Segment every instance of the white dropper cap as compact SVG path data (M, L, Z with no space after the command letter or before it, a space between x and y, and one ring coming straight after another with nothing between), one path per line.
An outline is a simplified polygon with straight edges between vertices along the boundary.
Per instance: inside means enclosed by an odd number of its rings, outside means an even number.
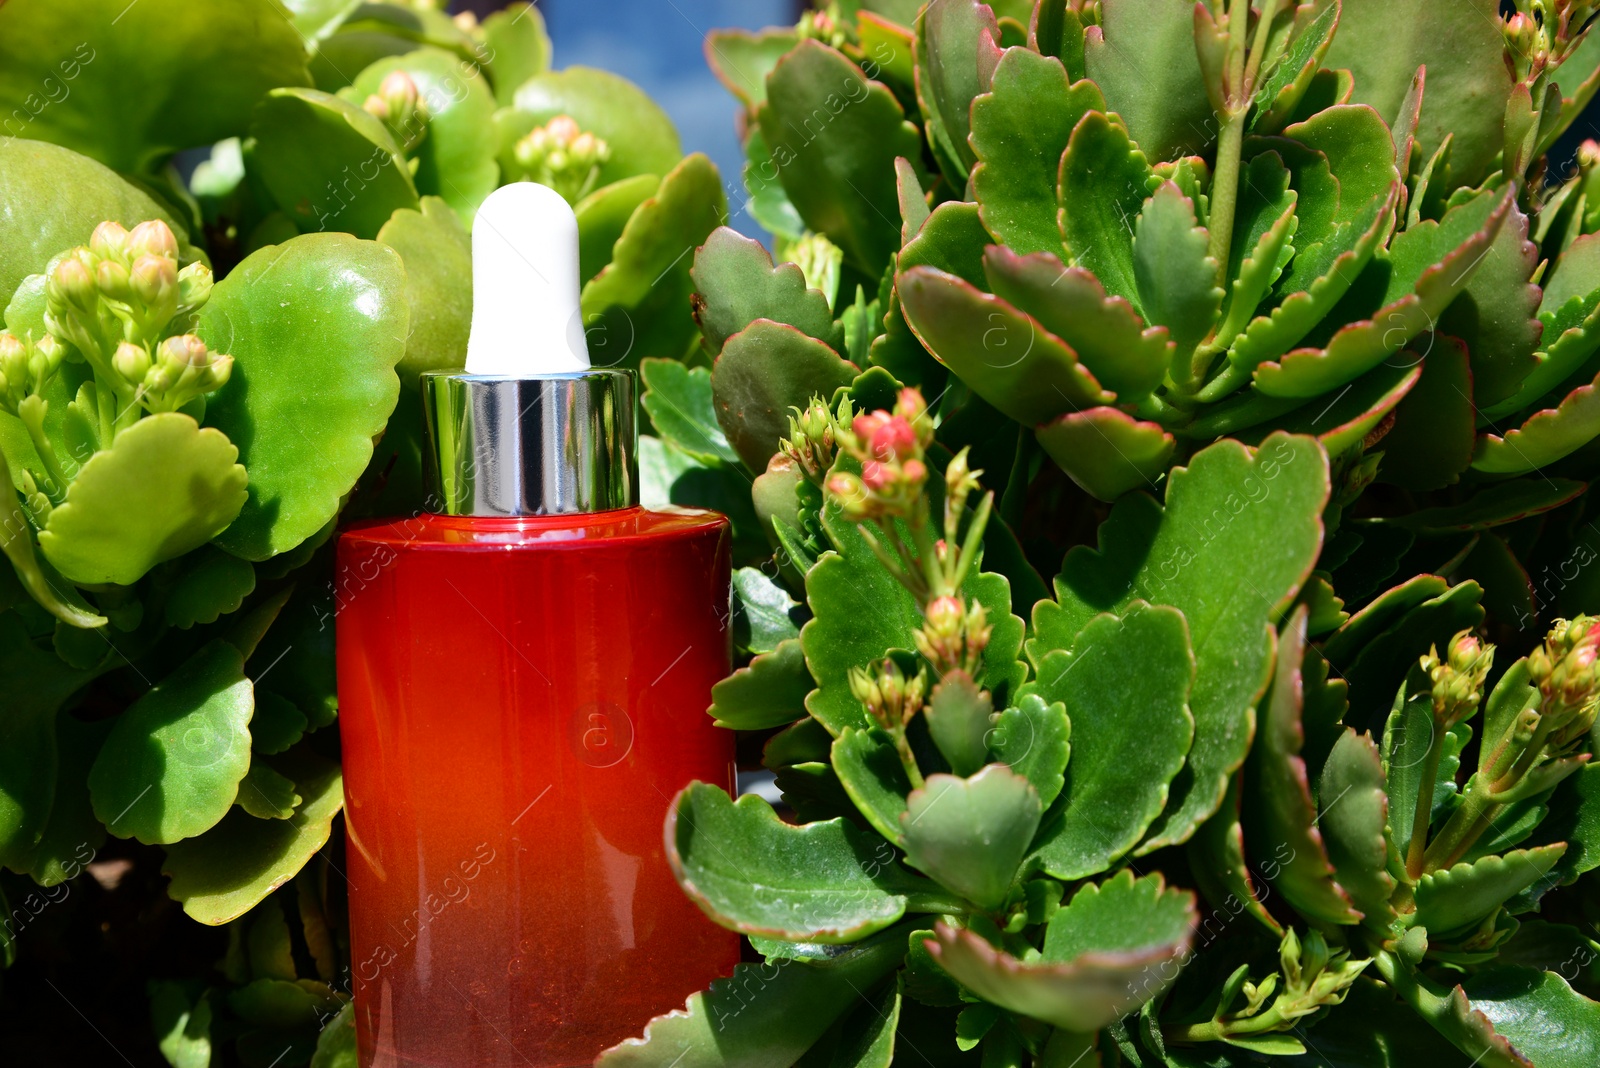
M547 186L521 181L497 189L478 208L473 227L473 312L465 371L469 374L522 377L588 371L590 364L580 306L578 227L574 210L560 194Z

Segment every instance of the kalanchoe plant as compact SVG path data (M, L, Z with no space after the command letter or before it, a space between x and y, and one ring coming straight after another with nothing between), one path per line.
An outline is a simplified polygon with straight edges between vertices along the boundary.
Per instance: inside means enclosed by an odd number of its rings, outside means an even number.
M557 186L579 213L586 322L596 363L634 367L642 357L680 357L700 342L689 299L692 252L727 215L719 175L703 156L685 156L667 115L625 79L581 67L555 71L539 11L519 3L480 22L428 2L356 3L9 0L0 9L0 466L0 783L0 995L11 1055L38 1062L89 1063L107 1054L64 1049L64 1035L86 1033L74 1004L134 1057L191 1066L352 1064L339 834L340 781L333 657L334 617L364 578L335 571L330 540L341 517L421 511L419 373L463 365L472 304L469 228L478 204L499 184L531 177ZM765 542L750 508L739 518L746 541Z
M1567 177L1546 155L1600 87L1600 42L1586 4L1271 2L868 0L811 11L795 29L712 34L707 58L741 103L749 211L775 234L773 254L725 229L711 235L692 270L707 367L645 360L646 401L673 500L727 505L721 489L741 476L766 537L735 576L734 635L742 666L714 689L710 715L760 741L781 805L696 784L673 804L665 839L685 892L763 957L601 1058L610 1065L874 1064L1123 1065L1587 1065L1600 1056L1600 896L1590 657L1600 596L1591 414L1600 277L1587 270L1600 150L1587 144Z

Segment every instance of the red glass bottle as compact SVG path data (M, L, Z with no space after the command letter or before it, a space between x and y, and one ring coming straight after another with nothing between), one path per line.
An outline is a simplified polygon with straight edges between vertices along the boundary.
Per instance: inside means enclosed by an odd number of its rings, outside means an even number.
M711 924L677 887L663 853L662 825L671 797L693 778L732 783L732 734L714 728L705 713L711 686L728 672L728 521L711 513L657 513L635 506L631 374L614 371L523 379L427 375L430 425L437 451L442 513L355 527L340 537L337 629L351 911L351 956L362 1068L412 1066L556 1068L583 1064L733 968L738 937Z

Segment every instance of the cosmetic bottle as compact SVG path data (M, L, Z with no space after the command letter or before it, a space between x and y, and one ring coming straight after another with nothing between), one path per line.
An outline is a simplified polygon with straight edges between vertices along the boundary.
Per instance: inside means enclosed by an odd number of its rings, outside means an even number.
M711 924L677 887L663 853L663 822L672 795L694 779L732 784L732 734L713 727L706 713L711 685L729 672L729 525L707 512L655 512L638 507L634 374L590 368L578 306L577 224L566 202L544 186L522 183L497 190L481 207L474 225L475 303L466 372L425 374L422 389L430 440L433 492L425 515L356 525L339 539L337 635L351 926L351 980L362 1068L554 1068L586 1064L734 966L738 937Z

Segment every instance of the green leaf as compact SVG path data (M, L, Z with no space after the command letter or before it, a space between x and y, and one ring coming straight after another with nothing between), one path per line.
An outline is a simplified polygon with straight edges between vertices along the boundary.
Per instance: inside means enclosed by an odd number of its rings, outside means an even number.
M254 751L270 755L283 752L299 741L308 727L307 717L293 702L271 691L261 691L256 694L256 707L250 724Z
M899 982L889 982L874 996L864 997L845 1015L795 1064L794 1068L890 1068L895 1047L901 1009L901 995Z
M1126 299L1108 296L1097 278L1084 268L1066 268L1056 256L1047 254L1017 256L998 244L984 250L983 269L989 290L1038 322L1046 330L1066 343L1096 380L1126 403L1148 394L1158 387L1169 365L1173 348L1163 327L1146 328Z
M997 297L983 292L964 280L931 267L917 266L899 276L898 290L906 318L921 343L988 403L1024 425L1041 424L1067 411L1106 403L1115 397L1104 391L1067 345L1031 318Z
M1079 547L1068 553L1056 583L1057 603L1042 602L1034 611L1035 638L1028 654L1038 664L1041 649L1066 648L1093 617L1104 611L1123 612L1134 599L1173 606L1184 613L1193 639L1198 673L1188 702L1195 721L1195 739L1184 770L1177 778L1165 813L1154 826L1146 848L1182 842L1219 805L1229 775L1243 762L1253 729L1253 707L1272 672L1272 626L1310 574L1322 542L1321 513L1329 492L1326 458L1313 439L1274 434L1254 450L1228 440L1209 447L1168 476L1165 511L1144 495L1124 496L1100 530L1100 550ZM1240 584L1241 562L1249 561L1250 583Z
M858 1003L862 991L872 988L899 965L906 952L906 931L889 930L827 961L815 963L781 958L758 964L738 964L731 978L715 980L707 990L690 996L685 1008L654 1018L639 1038L629 1039L600 1054L596 1068L789 1068L846 1011Z
M255 762L239 785L237 802L240 808L259 819L289 819L303 799L295 790L295 783L263 763Z
M377 94L385 77L398 70L410 76L427 111L426 135L413 154L415 186L421 194L440 197L468 224L479 206L500 181L500 169L496 159L498 143L494 124L495 98L486 80L471 66L439 48L425 48L402 55L385 58L365 68L341 95L359 108L369 96Z
M1348 893L1351 903L1363 913L1365 923L1383 931L1394 914L1388 903L1396 883L1387 870L1388 848L1386 829L1390 812L1381 757L1372 737L1347 728L1335 743L1317 780L1318 827L1338 884Z
M1166 889L1159 874L1137 880L1126 870L1100 886L1086 885L1050 921L1043 958L1025 962L993 948L976 934L940 923L928 948L940 966L983 1000L1071 1031L1090 1032L1113 1022L1158 994L1177 976L1174 962L1186 955L1196 919L1192 893Z
M1273 885L1298 912L1324 924L1355 924L1362 915L1353 909L1349 893L1334 880L1335 871L1325 848L1301 750L1304 736L1301 718L1303 705L1302 668L1304 653L1306 609L1298 608L1280 636L1275 676L1262 708L1259 731L1244 771L1244 823L1247 841L1269 848L1279 842L1287 843L1293 857L1281 867Z
M1108 109L1121 116L1134 140L1155 160L1165 161L1200 152L1211 142L1216 125L1196 54L1193 11L1189 6L1157 0L1110 0L1102 3L1099 24L1085 30L1084 55L1086 74L1105 94Z
M1035 693L1020 696L1016 704L997 715L988 739L993 760L1006 765L1033 785L1044 808L1048 809L1062 791L1070 753L1071 726L1063 702L1049 704Z
M168 846L163 872L171 878L168 895L181 902L190 917L204 924L222 925L244 914L289 880L327 843L333 819L342 805L342 779L337 766L307 756L296 762L291 776L303 801L288 820L259 820L240 810L231 811L216 827L198 837Z
M981 691L965 671L957 669L946 673L931 689L924 713L930 736L955 775L963 777L972 775L989 762L987 741L993 710L989 694Z
M195 330L214 351L231 353L236 362L228 384L210 398L206 419L237 445L248 470L250 495L239 517L218 540L219 546L249 560L262 560L293 548L328 524L372 456L372 439L383 430L399 396L399 381L393 370L404 352L406 334L405 277L399 255L389 248L338 234L301 236L254 253L217 284Z
M1376 722L1387 703L1379 697L1406 677L1407 670L1433 645L1445 648L1452 635L1464 629L1476 628L1483 622L1482 591L1475 581L1468 580L1410 610L1397 622L1387 628L1350 660L1329 658L1329 662L1350 684L1352 696L1350 722L1362 725Z
M1501 856L1486 856L1470 863L1463 862L1450 868L1423 875L1417 881L1415 923L1426 928L1433 939L1464 931L1481 921L1502 904L1541 880L1557 863L1567 848L1564 843L1529 849L1518 849Z
M515 86L513 105L497 113L501 161L507 173L516 173L510 153L517 140L560 115L570 116L581 129L606 142L611 150L610 159L600 167L596 188L642 174L667 175L684 157L677 131L665 111L633 82L607 71L576 65L560 70L540 73Z
M1314 434L1332 457L1360 444L1407 397L1422 376L1422 360L1413 352L1400 352L1359 376L1334 395L1315 398L1285 415L1270 420L1271 427L1294 433ZM1246 440L1253 440L1265 431L1266 427L1240 435Z
M1490 433L1480 437L1473 455L1472 468L1490 474L1520 474L1534 471L1568 455L1600 435L1600 388L1590 383L1574 390L1561 400L1557 408L1538 411L1520 426L1509 430L1502 436Z
M900 245L894 158L921 159L921 138L888 88L867 78L861 69L834 49L807 39L779 61L767 79L767 102L758 112L758 123L784 189L810 228L823 233L844 251L848 262L871 277L878 277Z
M210 1068L213 1049L211 1034L212 1014L211 1002L203 990L198 997L192 997L185 989L186 984L175 981L157 980L149 984L151 1024L161 1053L173 1068Z
M168 625L183 629L214 622L223 615L237 611L256 586L256 574L250 563L211 547L206 547L199 552L191 565L182 572L167 599L164 616Z
M766 79L777 62L799 43L799 35L791 28L771 28L754 33L739 29L713 29L706 37L704 50L708 64L718 79L746 108L755 109L766 100Z
M759 126L752 125L746 136L746 161L743 174L749 198L747 204L752 218L760 225L773 233L791 239L799 239L808 228L782 185L778 166L774 160Z
M695 256L692 274L696 290L696 313L708 355L719 355L727 341L760 318L785 324L837 349L840 339L827 298L819 289L809 288L799 265L787 262L775 264L764 246L724 226L715 230Z
M1073 83L1059 60L1022 48L1006 49L994 74L990 91L973 100L971 141L978 163L970 179L984 224L1000 245L1018 256L1036 252L1062 253L1062 240L1055 209L1060 162L1075 126L1088 111L1105 111L1105 102L1095 84L1084 79Z
M1500 1036L1509 1041L1519 1053L1542 1068L1575 1068L1600 1061L1600 1004L1573 991L1561 973L1522 967L1498 967L1468 979L1463 986L1473 1012L1482 1014Z
M968 779L940 773L929 776L925 787L912 792L901 820L907 861L945 886L987 910L996 910L1005 902L1025 853L1038 827L1042 811L1039 796L1027 780L1003 765L989 765Z
M1225 318L1217 333L1217 345L1229 343L1249 324L1260 303L1282 274L1286 261L1293 253L1292 239L1297 230L1298 193L1289 186L1290 176L1277 153L1268 151L1253 158L1246 165L1239 193L1227 275L1233 280L1227 295ZM1330 5L1329 10L1337 11L1336 5Z
M346 231L367 239L374 237L397 209L419 207L418 195L406 161L380 121L354 104L316 89L274 89L255 111L250 131L255 143L252 159L255 174L274 200L302 231Z
M106 830L93 812L87 778L93 764L114 721L84 722L72 714L62 713L55 716L56 754L54 797L27 866L27 873L42 887L56 886L76 878L94 859L106 836Z
M133 837L148 844L167 844L194 837L216 825L234 804L240 782L250 766L250 736L248 725L254 705L251 682L243 675L243 659L233 646L214 639L130 707L117 720L89 774L89 786L96 816L118 837Z
M1109 613L1096 617L1076 636L1068 650L1033 650L1039 677L1022 691L1065 704L1072 721L1072 756L1063 793L1065 804L1054 808L1035 849L1036 862L1057 879L1072 880L1102 872L1135 847L1167 804L1170 784L1181 769L1194 737L1194 722L1187 703L1196 667L1183 614L1174 609L1152 607L1136 601L1120 617ZM1138 709L1135 719L1126 713Z
M1403 517L1401 524L1411 529L1427 532L1479 531L1515 522L1529 516L1541 514L1575 499L1586 488L1583 483L1568 479L1530 478L1495 483L1481 489L1469 499L1461 504L1422 509Z
M1534 355L1544 329L1537 316L1543 291L1531 280L1542 259L1529 236L1529 219L1515 204L1459 295L1441 315L1436 329L1463 340L1472 356L1473 400L1479 408L1488 408L1517 394L1521 384L1539 363Z
M895 923L907 911L907 893L917 885L896 863L894 849L885 841L840 818L793 827L780 821L768 803L750 794L734 802L719 787L695 782L677 795L666 819L667 856L683 891L715 922L739 932L792 941L844 944L858 941Z
M69 7L47 0L12 0L0 14L0 113L10 117L0 128L6 135L55 142L125 172L154 172L177 150L207 145L244 132L256 102L273 87L310 85L303 41L277 4L267 0L242 0L203 10L179 0L143 0L132 7L123 0L89 0Z
M130 586L155 565L196 549L228 528L245 504L246 469L235 462L239 451L220 430L199 427L194 419L179 412L150 415L118 434L112 447L93 454L70 485L65 503L53 510L38 542L44 555L68 580L85 585L108 583Z
M1090 112L1076 125L1059 166L1059 224L1072 264L1090 270L1110 294L1126 299L1141 313L1133 254L1134 222L1157 181L1143 153L1131 142L1125 129L1100 112Z
M1272 132L1287 122L1306 93L1333 39L1341 10L1340 3L1321 3L1320 8L1303 27L1297 26L1294 36L1281 56L1266 70L1255 92L1257 109L1251 120L1252 131L1263 133ZM1304 11L1313 5L1304 5L1299 10Z
M435 197L422 197L420 212L401 208L379 230L376 240L399 253L405 268L405 295L410 319L404 354L397 368L404 387L419 389L419 376L425 371L456 370L464 367L472 311L471 246L469 233L446 203Z
M1492 420L1517 412L1544 397L1581 368L1600 344L1600 235L1584 235L1577 238L1547 270L1538 316L1542 326L1542 351L1535 353L1536 366L1523 378L1514 395L1495 404L1484 405L1484 414Z
M0 138L0 299L8 302L27 276L41 274L54 256L75 245L86 244L99 222L112 219L130 228L145 220L165 220L179 238L181 260L186 263L203 255L187 243L185 226L165 207L103 165L56 145L10 136ZM50 6L36 2L34 8Z
M358 1053L356 1029L354 1021L354 1000L346 1004L318 1035L316 1048L310 1062L310 1068L358 1068Z
M727 216L727 202L716 167L698 152L667 172L657 193L634 212L616 245L612 261L584 286L581 299L591 357L596 366L636 366L643 357L682 358L698 331L690 314L692 253Z
M1539 826L1537 840L1543 842L1566 841L1569 847L1555 869L1565 881L1600 866L1600 765L1587 765L1561 783L1549 800L1549 814ZM1492 737L1492 728L1486 725L1485 736Z
M977 158L969 141L972 101L989 87L986 74L994 69L1000 35L993 10L975 0L932 0L917 17L915 31L916 90L931 145L952 186L962 186Z
M1236 775L1229 779L1228 789L1217 813L1201 825L1187 845L1187 856L1196 884L1214 909L1247 912L1276 937L1282 937L1283 927L1267 909L1246 857L1240 805L1241 776ZM1276 864L1283 862L1287 846L1279 846L1266 860Z
M892 738L878 727L866 729L847 727L831 745L832 766L843 788L867 822L887 839L897 845L904 845L901 819L907 808L907 797L912 791L910 781Z
M1457 182L1475 183L1502 147L1502 126L1512 79L1503 58L1504 48L1495 0L1422 0L1408 8L1406 18L1397 20L1384 0L1344 0L1338 31L1322 65L1331 69L1346 68L1354 74L1357 103L1371 105L1380 115L1396 115L1418 67L1427 66L1428 82L1417 136L1425 157L1432 154L1447 134L1452 137L1451 168Z
M630 219L643 204L658 193L662 181L658 175L645 174L622 180L598 189L574 205L579 231L580 280L586 284L609 263Z
M491 14L482 23L487 71L495 89L495 99L502 105L512 104L517 90L531 77L545 73L551 65L552 47L543 16L534 3L514 2Z
M1438 489L1455 482L1470 463L1476 442L1475 425L1477 414L1473 404L1471 371L1467 349L1459 340L1442 335L1434 335L1423 365L1421 378L1395 410L1394 422L1382 441L1384 456L1377 479L1412 490Z
M858 370L823 343L789 326L759 319L728 341L710 373L716 417L730 444L749 469L761 472L789 432L790 407L806 408L813 396L831 397L835 389L851 384Z
M847 726L868 727L867 716L849 688L848 670L882 659L891 651L914 648L913 631L925 621L914 597L883 568L855 527L840 518L835 505L829 503L822 519L838 552L824 554L806 575L807 597L814 616L802 629L801 640L807 663L819 687L806 698L806 709L836 736ZM962 592L985 606L992 632L984 652L982 674L975 680L1002 705L1025 677L1026 667L1017 661L1024 628L1021 620L1011 614L1009 583L1001 576L972 569Z
M771 652L783 641L799 638L799 626L794 614L801 606L791 598L786 590L761 570L746 567L734 570L732 582L735 593L733 627L736 646L756 653Z
M1209 233L1197 223L1192 202L1172 181L1165 181L1145 203L1136 223L1132 247L1133 269L1141 306L1148 322L1167 327L1180 357L1186 357L1210 332L1220 314L1224 293L1215 283L1218 263L1208 255Z
M779 643L772 651L758 654L748 666L739 669L712 687L712 703L707 713L714 717L717 726L739 730L759 730L788 724L806 715L805 701L814 686L798 639L788 639Z
M739 459L716 420L712 396L711 371L706 368L690 368L675 359L647 358L641 362L640 371L645 387L642 404L658 434L684 453L703 463L738 463Z

